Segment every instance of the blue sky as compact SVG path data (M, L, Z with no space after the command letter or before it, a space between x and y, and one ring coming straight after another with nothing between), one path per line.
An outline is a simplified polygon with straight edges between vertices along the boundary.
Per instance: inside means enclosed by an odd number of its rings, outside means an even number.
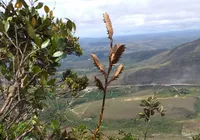
M101 37L106 36L106 31L105 26L102 19L103 19L102 15L105 11L109 14L113 24L114 32L115 36L121 35L132 34L136 34L156 32L161 32L181 30L196 29L200 29L200 0L43 0L44 3L48 5L52 10L55 6L54 16L65 18L64 17L69 18L75 22L77 26L77 30L76 35L82 37Z

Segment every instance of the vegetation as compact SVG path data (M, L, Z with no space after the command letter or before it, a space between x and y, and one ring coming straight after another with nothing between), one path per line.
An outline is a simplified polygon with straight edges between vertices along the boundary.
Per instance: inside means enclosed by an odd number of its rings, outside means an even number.
M155 115L156 112L160 114L162 116L166 115L165 114L166 109L163 108L163 106L160 106L160 103L155 96L152 96L150 97L146 100L142 100L140 106L144 108L143 111L144 112L138 113L139 119L144 119L145 124L142 127L141 125L141 130L144 136L144 140L146 140L148 137L148 133L151 128L150 126L152 116Z
M0 135L2 139L21 139L27 137L32 137L38 139L52 138L57 136L61 137L60 131L57 130L59 126L57 122L53 121L47 125L38 119L41 110L45 109L45 100L51 91L52 93L56 88L56 83L55 74L57 69L60 65L60 60L68 55L73 54L79 56L83 53L78 42L78 38L73 36L73 33L76 29L75 23L68 19L64 20L60 19L56 19L53 15L53 11L46 5L41 2L37 2L37 0L31 1L28 3L23 0L17 0L15 4L12 0L7 3L3 1L0 2L0 6L2 10L0 14L0 71L1 83L0 87L1 103L2 105L0 111ZM65 76L66 80L63 81L63 83L71 93L84 89L87 85L88 80L85 77L77 79L79 78L71 73ZM40 15L38 11L44 9L45 15Z
M170 66L180 62L181 65L191 61L185 52L188 48L188 44L181 46L170 51L160 50L149 52L133 53L125 54L125 61L120 62L129 61L129 65L117 64L125 50L125 45L117 44L113 46L113 30L111 21L107 12L103 16L107 30L110 43L110 49L107 63L105 57L108 52L106 48L97 53L91 55L95 68L82 72L82 77L78 76L79 69L75 72L71 71L73 70L60 68L62 60L67 57L71 61L74 57L69 57L69 55L80 56L83 54L79 44L79 38L74 36L76 29L76 24L67 18L61 19L54 17L53 12L48 6L37 0L32 0L28 2L24 0L18 0L14 1L10 0L9 2L0 1L0 97L0 140L44 139L45 140L99 140L103 139L114 140L128 140L151 139L155 133L172 134L181 134L184 123L199 115L199 97L196 96L199 89L195 87L178 87L172 86L168 87L146 86L133 87L129 86L109 87L119 76L128 78L131 82L134 75L122 75L123 68L131 68L137 65L134 72L139 71L139 77L141 71L145 68L155 72L159 69L164 69L169 70ZM87 91L83 91L89 84L89 80L84 74L92 72L97 73L97 69L101 72L102 78L95 76L95 83L98 90ZM189 44L190 52L199 49L193 45L199 41L199 40ZM154 59L162 57L162 62L157 63ZM165 114L167 108L170 115L161 119ZM123 112L118 113L114 108L109 108L111 105ZM176 59L181 50L184 56ZM146 59L153 66L145 66ZM101 102L100 115L96 111ZM199 135L195 135L192 140L199 140ZM112 135L111 131L115 131L119 130L118 134ZM132 112L125 112L126 108L132 109ZM43 11L44 15L40 15L39 11ZM84 108L81 113L77 110ZM103 41L102 44L108 43L108 41ZM185 104L186 98L189 103ZM166 109L161 104L166 105ZM138 110L143 110L139 114ZM120 116L115 116L117 112ZM134 59L133 64L130 60ZM84 59L90 59L84 56ZM73 61L79 61L79 58ZM62 72L56 71L62 69ZM85 107L86 103L90 104ZM134 53L134 57L130 57ZM104 67L102 62L105 62ZM90 109L89 105L93 106ZM174 119L169 118L174 116Z
M46 5L36 0L29 3L23 0L19 0L14 3L11 1L7 3L1 1L0 5L3 10L1 13L0 31L1 59L1 65L0 69L1 77L1 86L2 106L0 111L1 127L0 135L2 139L22 139L26 138L45 139L70 139L71 137L82 138L85 133L85 127L77 128L72 128L72 134L67 132L65 128L62 128L62 115L56 114L57 118L50 121L41 121L39 115L46 105L47 105L45 101L48 96L52 98L64 93L72 92L72 96L75 96L77 92L83 90L88 85L88 81L87 77L80 78L70 70L63 73L62 81L59 82L60 87L56 86L56 77L55 79L56 68L60 66L59 61L68 55L73 54L80 56L82 53L81 49L78 43L78 38L73 36L72 32L76 30L75 24L70 20L66 18L66 22L61 19L55 19L53 15L53 11ZM117 63L124 49L124 45L115 45L112 50L112 31L109 17L106 13L104 17L109 33L111 51L110 54L110 65L107 75L95 54L91 54L96 65L105 76L105 85L104 87L98 78L95 78L97 84L100 89L104 89L104 105L105 101L106 90L109 83L117 78L123 69L123 65L120 65L112 78L108 80L112 66ZM103 104L99 122L94 134L95 139L101 124L104 106ZM64 88L64 92L60 92L53 95L48 95L51 93L57 91L56 87L60 90ZM38 11L43 8L46 15L41 16ZM77 131L79 134L75 135ZM89 138L87 135L85 139Z
M200 134L197 135L192 137L192 140L200 140Z

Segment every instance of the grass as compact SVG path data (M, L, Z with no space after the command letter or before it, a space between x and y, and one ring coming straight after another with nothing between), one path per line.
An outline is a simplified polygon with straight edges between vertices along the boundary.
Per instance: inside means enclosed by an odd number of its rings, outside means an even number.
M135 135L142 135L140 128L144 125L143 120L140 120L136 122L134 120L128 119L123 119L119 120L104 120L102 124L101 129L103 131L111 131L115 132L119 130L124 130L124 131L133 133ZM174 120L172 120L170 119L157 117L153 119L151 123L151 130L148 132L151 134L173 134L180 135L182 129L183 123L178 123ZM85 121L79 118L74 118L75 116L73 118L71 117L71 121L72 122L68 122L65 124L72 126L78 126L81 124L82 124L86 125L89 129L93 130L96 127L97 117L96 117L89 121ZM71 116L70 113L69 112L68 116L70 115Z
M200 114L200 97L197 97L196 100L195 105L194 103L195 112L197 115Z
M150 133L153 134L157 133L170 134L179 134L181 133L182 125L181 123L176 123L176 121L170 119L157 117L153 119L152 118L151 125L151 129ZM122 129L127 131L128 132L132 132L134 134L139 134L142 132L137 128L142 128L143 125L144 127L144 122L145 121L141 120L134 122L134 121L130 119L128 120L118 120L112 121L108 120L103 123L104 131L109 130L117 130Z

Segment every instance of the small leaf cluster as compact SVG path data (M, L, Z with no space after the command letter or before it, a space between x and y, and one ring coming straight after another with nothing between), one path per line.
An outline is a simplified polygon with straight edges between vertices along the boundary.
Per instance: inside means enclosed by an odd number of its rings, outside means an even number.
M138 113L139 119L143 119L148 122L149 121L150 121L151 116L153 116L156 112L160 114L162 116L164 116L166 111L166 109L162 108L164 107L159 104L161 104L157 99L155 96L152 96L150 97L146 100L142 100L140 106L143 107L143 111L144 112Z
M69 69L67 69L64 73L63 71L63 75L62 80L65 81L66 84L68 89L69 89L69 93L70 91L74 96L76 95L78 91L80 91L84 89L88 86L89 82L89 80L86 76L80 77L78 77L78 74Z
M105 22L108 34L108 38L110 39L110 45L109 62L108 70L107 73L104 67L101 63L99 59L95 54L91 54L92 60L93 58L94 66L96 66L104 76L105 80L105 84L103 87L103 83L100 80L100 79L95 76L95 78L96 86L101 90L105 90L105 86L106 87L113 81L117 79L122 72L123 70L123 64L120 64L117 69L114 73L112 77L109 79L108 79L113 66L118 63L121 57L125 50L125 45L117 44L113 46L112 44L113 40L113 30L111 21L108 14L106 12L103 16L104 18L104 22Z

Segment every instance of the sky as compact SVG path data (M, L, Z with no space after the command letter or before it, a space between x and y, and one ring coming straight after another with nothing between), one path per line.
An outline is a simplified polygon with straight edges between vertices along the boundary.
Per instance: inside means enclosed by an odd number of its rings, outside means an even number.
M54 14L56 17L65 18L65 17L69 18L76 23L77 28L76 35L80 37L106 37L106 30L105 25L103 21L103 13L107 12L110 16L113 25L114 31L114 36L128 35L149 33L156 32L163 32L185 30L196 29L200 29L200 0L44 0L42 1L52 9L55 7Z

